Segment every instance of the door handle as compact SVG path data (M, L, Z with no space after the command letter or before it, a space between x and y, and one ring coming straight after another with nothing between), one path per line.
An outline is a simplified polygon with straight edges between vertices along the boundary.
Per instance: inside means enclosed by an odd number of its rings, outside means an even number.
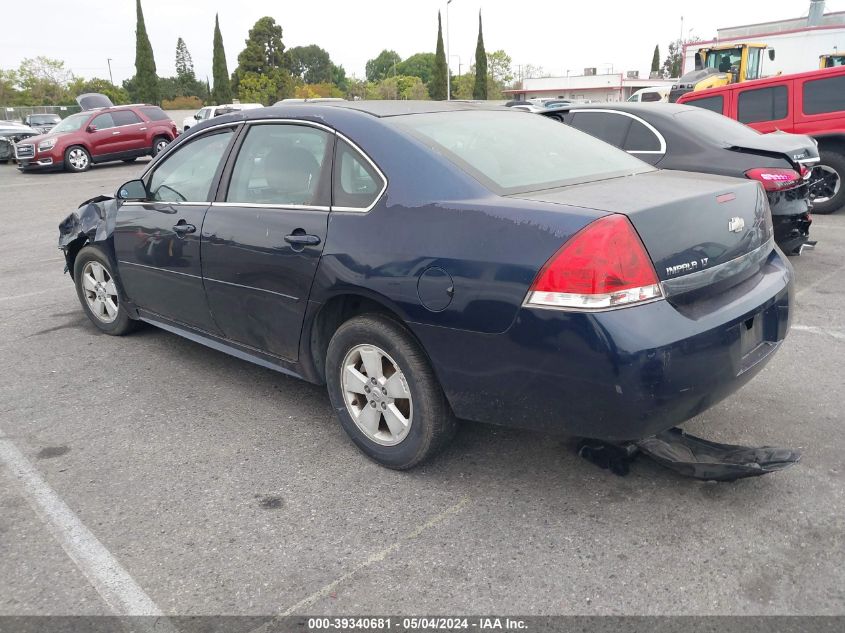
M319 236L294 232L293 234L287 235L284 238L287 243L298 246L314 246L320 244L321 240Z
M196 226L192 224L188 224L181 221L172 227L176 234L181 237L187 234L191 234L196 232Z
M144 131L147 130L147 127L143 127L139 128L140 131Z
M118 135L122 133L119 131L115 131L111 133L113 134L111 135Z

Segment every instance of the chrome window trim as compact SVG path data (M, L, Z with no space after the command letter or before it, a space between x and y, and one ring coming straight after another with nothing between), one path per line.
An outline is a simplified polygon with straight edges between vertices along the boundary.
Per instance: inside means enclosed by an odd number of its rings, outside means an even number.
M628 117L641 123L653 133L658 138L660 145L660 150L621 150L631 154L665 154L667 150L667 145L664 137L654 126L641 118L633 114L613 109L572 109L568 111L574 113L578 112L585 113L603 113L614 114Z
M210 206L212 203L208 201L180 201L174 202L157 200L143 201L134 201L130 200L121 203L121 206L141 206L150 205L173 206L202 206L200 205Z
M673 279L668 279L661 282L664 295L667 298L703 287L731 277L740 272L765 260L774 248L774 238L770 237L764 244L749 252L714 267Z
M335 131L335 135L347 143L361 156L365 159L376 172L382 181L382 188L369 206L365 207L360 207L332 206L332 211L363 213L367 213L371 210L378 204L385 192L388 186L388 180L386 176L374 161L353 141L346 136L339 132ZM332 177L334 174L334 163L332 168Z
M328 212L332 210L331 207L326 206L312 205L284 204L260 203L217 202L213 202L210 206L217 207L239 207L250 208L273 209L283 210L287 209L294 210L311 210Z

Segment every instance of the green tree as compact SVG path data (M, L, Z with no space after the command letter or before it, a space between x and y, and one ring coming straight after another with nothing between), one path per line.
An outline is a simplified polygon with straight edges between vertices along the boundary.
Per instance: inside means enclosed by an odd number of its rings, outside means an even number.
M285 50L282 38L282 29L272 17L266 16L259 19L249 32L245 47L238 57L239 64L232 76L232 86L242 99L239 82L249 73L265 76L275 88L276 100L292 96L296 83L285 65ZM255 78L250 80L249 92L255 92ZM261 90L269 89L266 83L261 83Z
M473 99L485 100L488 98L487 73L487 55L484 47L482 23L481 13L479 10L479 26L477 44L475 56L475 81L473 91Z
M394 68L401 62L401 58L395 51L385 49L376 57L367 61L365 68L365 73L368 81L375 82L381 81L385 78L394 74Z
M652 61L650 69L651 73L658 73L660 69L660 58L659 45L655 45Z
M346 72L342 65L340 66L332 64L332 83L341 91L345 93L349 90L349 80L347 79Z
M503 87L509 86L514 79L512 68L512 59L505 51L501 49L487 54L487 58L488 76L496 83Z
M222 36L219 25L219 16L216 14L213 41L213 66L212 70L213 82L213 89L209 100L218 105L229 103L232 99L232 88L230 82Z
M397 75L386 78L377 84L376 89L378 93L378 98L386 99L425 100L429 98L428 92L420 77Z
M407 58L397 65L397 73L401 75L419 77L424 84L428 85L434 75L435 63L435 53L417 53Z
M13 105L18 105L21 93L18 89L19 79L15 70L6 70L0 69L0 104Z
M100 93L106 96L116 105L126 104L130 103L130 96L126 89L115 85L106 79L96 78L86 80L78 78L72 82L68 88L69 95L74 98L81 94L90 93Z
M269 75L247 71L240 79L238 89L238 96L242 102L256 103L260 103L264 105L269 105L276 101L277 85Z
M668 47L669 52L663 63L662 69L664 76L675 78L679 78L683 70L683 50L686 45L695 43L700 41L700 38L695 37L685 40L678 39L670 43Z
M20 98L26 105L56 105L62 103L72 103L67 91L68 86L74 79L72 72L65 67L63 61L40 56L35 58L27 58L22 61L15 76L21 91Z
M334 66L327 51L313 44L308 46L302 46L289 49L286 56L289 70L293 76L298 78L307 84L315 84L332 82Z
M158 78L156 74L156 66L152 48L147 34L140 0L136 0L136 11L137 21L136 26L135 91L134 98L142 102L157 104L159 100L158 85Z
M443 41L441 17L438 10L438 30L435 57L435 66L433 75L429 85L429 93L431 98L435 100L445 100L447 97L447 78L448 69Z
M192 58L183 39L180 36L177 40L176 51L175 65L177 76L181 79L190 79L192 82L196 80Z

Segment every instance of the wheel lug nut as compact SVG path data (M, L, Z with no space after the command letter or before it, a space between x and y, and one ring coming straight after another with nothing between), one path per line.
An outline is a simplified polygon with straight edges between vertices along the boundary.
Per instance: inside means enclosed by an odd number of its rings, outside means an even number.
M386 388L382 388L382 390L381 388L382 394L386 395L387 393Z
M371 383L375 385L377 382L376 378L372 378L371 381Z
M374 402L371 402L371 405L374 409L377 405L376 402L372 401Z
M369 386L365 386L365 393L370 393L371 390Z
M386 410L387 406L386 403L382 402L381 407L384 410Z

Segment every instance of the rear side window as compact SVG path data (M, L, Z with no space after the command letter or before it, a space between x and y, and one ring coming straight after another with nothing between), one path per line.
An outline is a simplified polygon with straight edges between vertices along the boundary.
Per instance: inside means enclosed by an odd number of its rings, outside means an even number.
M718 95L716 96L698 99L693 99L685 102L684 104L694 106L720 114L723 114L724 108L724 99L722 95Z
M323 168L329 142L329 134L322 130L306 126L285 124L252 125L235 160L226 200L231 202L288 206L328 206L328 187L321 187Z
M343 140L338 139L334 164L333 185L333 206L360 209L366 209L374 203L380 194L385 184L382 178L369 162L358 152Z
M640 94L640 101L645 102L656 102L661 101L662 97L661 93L655 92L648 92Z
M808 114L818 114L845 110L845 76L833 77L805 82L803 90L803 113Z
M774 121L786 118L788 114L788 90L786 86L777 86L773 87L740 91L738 99L738 120L743 123L751 123L763 121Z
M628 117L616 114L597 112L582 111L574 114L570 125L578 129L617 147L623 147L632 119Z
M657 152L661 151L661 143L657 136L645 125L639 121L632 119L628 133L623 147L626 151L633 152Z
M121 126L137 124L142 122L140 118L133 112L129 110L125 110L123 111L116 111L111 113L112 118L115 126Z
M138 108L146 117L152 121L165 120L169 119L169 117L161 108L154 106L146 106Z

